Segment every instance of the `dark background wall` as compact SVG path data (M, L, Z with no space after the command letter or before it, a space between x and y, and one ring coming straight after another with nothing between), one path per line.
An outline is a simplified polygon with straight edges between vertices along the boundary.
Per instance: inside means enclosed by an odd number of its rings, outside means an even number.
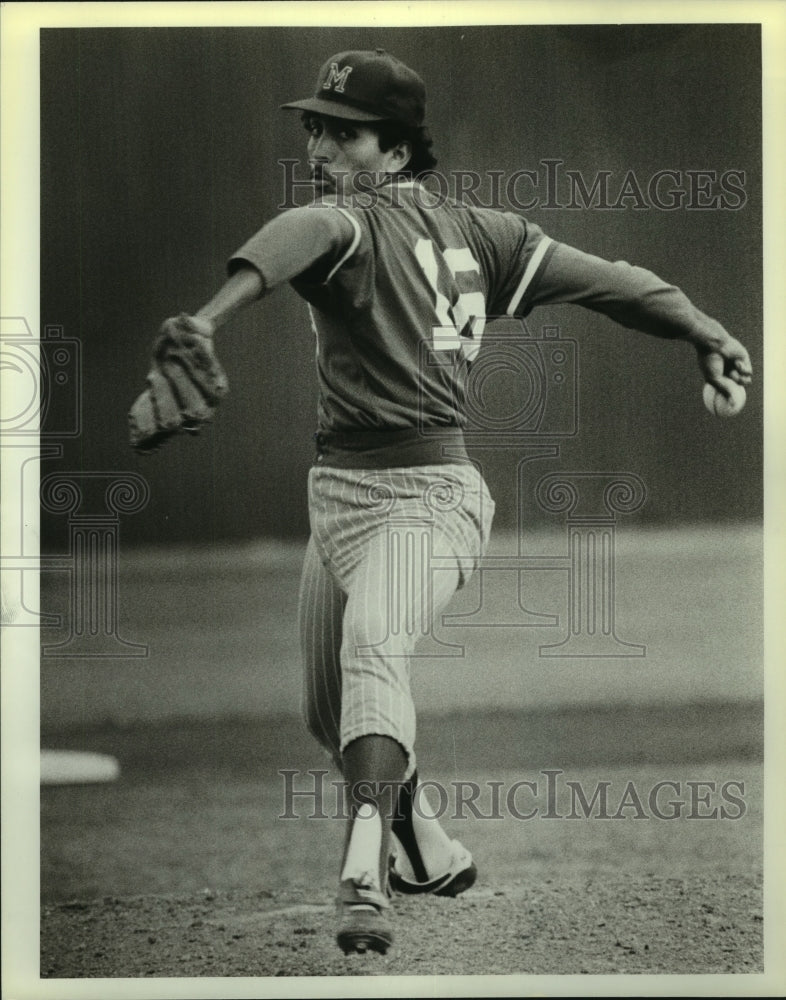
M609 171L612 203L629 171L634 171L646 199L624 198L620 209L550 207L541 186L539 203L525 214L554 237L600 255L641 264L682 287L694 301L747 343L757 372L762 366L760 35L756 24L378 29L45 29L41 36L41 320L82 341L83 432L41 471L141 471L151 486L151 503L122 526L126 543L295 535L306 531L305 479L310 462L315 402L312 337L304 304L285 288L250 310L219 341L232 389L213 427L198 439L176 440L152 458L139 460L127 446L126 413L143 384L150 343L163 317L199 307L222 282L226 257L274 213L282 199L283 175L277 159L304 157L304 135L295 116L278 110L279 103L311 93L318 68L327 55L343 49L385 47L417 69L428 83L430 124L442 170L541 170L544 159L562 160L558 203L569 202L564 170L579 170L588 183L599 170ZM649 489L641 523L758 518L762 502L762 414L760 382L749 394L748 407L736 421L713 420L702 407L700 377L690 348L628 332L585 310L563 307L533 312L530 329L554 323L579 343L580 434L563 444L560 459L537 463L537 474L558 469L635 471ZM669 169L686 188L691 170L745 172L729 208L698 207L696 197L668 212L650 204L645 186L657 171ZM515 451L479 454L498 505L498 524L514 526L517 510ZM58 519L44 518L45 539L58 535ZM56 402L48 419L61 419Z

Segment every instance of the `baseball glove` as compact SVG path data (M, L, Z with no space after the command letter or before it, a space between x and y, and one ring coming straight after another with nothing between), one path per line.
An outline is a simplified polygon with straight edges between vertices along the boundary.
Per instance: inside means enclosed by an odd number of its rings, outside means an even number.
M208 323L184 314L165 320L154 346L152 366L147 376L147 387L134 403L129 413L130 443L136 451L143 454L153 452L170 437L180 432L197 434L204 424L212 420L217 404L228 391L227 379L215 353Z

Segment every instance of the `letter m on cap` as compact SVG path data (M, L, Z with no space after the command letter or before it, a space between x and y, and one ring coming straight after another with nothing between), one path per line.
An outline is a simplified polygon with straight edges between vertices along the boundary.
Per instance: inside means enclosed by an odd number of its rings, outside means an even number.
M348 79L353 70L353 66L345 66L340 72L337 63L334 62L330 64L330 70L326 79L321 88L327 90L332 89L337 92L343 93Z

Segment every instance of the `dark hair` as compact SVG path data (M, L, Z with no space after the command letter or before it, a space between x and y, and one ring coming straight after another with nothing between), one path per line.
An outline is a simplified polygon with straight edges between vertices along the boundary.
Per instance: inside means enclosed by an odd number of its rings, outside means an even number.
M433 141L426 126L416 127L407 126L395 121L368 122L366 126L377 132L380 149L385 152L404 140L411 145L412 153L407 165L398 174L415 179L433 170L438 161L431 151Z

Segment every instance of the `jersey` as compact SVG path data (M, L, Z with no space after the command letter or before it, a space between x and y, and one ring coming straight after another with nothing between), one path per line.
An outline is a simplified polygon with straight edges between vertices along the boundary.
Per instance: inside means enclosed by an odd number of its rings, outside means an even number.
M610 262L550 239L537 225L516 214L447 201L416 182L397 182L372 190L367 205L326 200L285 212L249 240L230 260L229 269L254 266L263 278L263 294L286 280L308 302L317 345L316 358L319 392L317 435L319 461L327 457L319 443L328 442L330 463L358 467L426 465L455 459L468 462L461 432L466 423L464 399L468 368L480 349L488 316L525 316L535 305L571 302L599 311L623 325L665 338L684 336L695 320L695 311L685 295L647 270L620 261Z
M343 216L343 237L334 240L328 251L301 273L291 278L292 287L308 302L317 343L316 358L319 387L318 430L323 432L390 431L420 428L459 428L464 425L463 394L467 365L479 351L487 314L525 314L554 244L539 228L514 214L463 206L441 200L414 181L378 188L369 207L336 205L333 211ZM232 260L254 263L266 277L275 270L252 240Z

